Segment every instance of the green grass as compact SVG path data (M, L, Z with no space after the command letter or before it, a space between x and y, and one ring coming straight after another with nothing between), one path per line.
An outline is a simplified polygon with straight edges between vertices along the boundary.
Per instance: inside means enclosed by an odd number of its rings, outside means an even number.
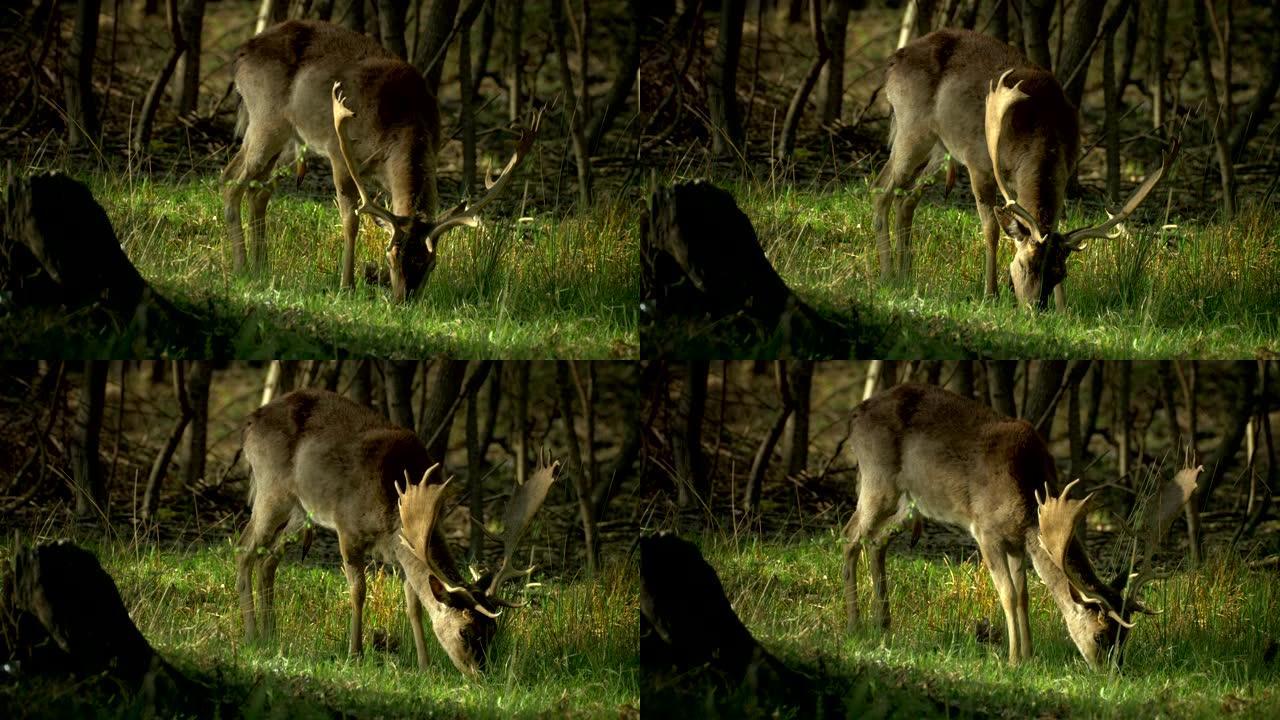
M428 715L502 718L520 716L614 717L638 712L637 596L635 567L629 564L609 564L595 581L544 579L544 585L530 589L530 606L503 613L488 672L479 681L467 680L453 667L426 626L432 662L426 672L419 670L404 609L401 581L387 572L371 573L365 610L365 658L351 661L346 652L349 611L346 582L337 563L296 563L296 550L281 564L277 580L277 644L266 648L244 646L235 587L234 549L228 543L177 550L131 545L110 545L93 548L116 582L137 626L163 656L206 682L253 690L237 704L248 715L294 716L300 713L345 713L359 717L420 717ZM31 712L53 709L67 698L19 686L0 684L0 706L12 703ZM391 650L371 648L371 637L382 630L389 634Z
M947 202L935 191L926 195L915 215L913 278L899 286L878 286L871 195L864 181L835 191L751 182L727 184L754 225L768 256L781 275L806 301L839 313L855 306L879 357L919 357L923 347L941 357L978 354L997 357L1098 357L1102 358L1245 357L1280 352L1280 216L1251 205L1230 225L1171 217L1178 227L1161 235L1152 214L1142 223L1130 223L1131 239L1096 240L1068 260L1067 312L1030 313L1014 307L1007 280L1013 244L1003 238L999 263L1001 295L998 301L984 300L982 285L984 254L979 221L967 192L959 187ZM1063 226L1076 227L1106 219L1101 209L1069 200Z
M812 667L821 659L821 667L832 676L874 676L874 684L925 697L942 698L964 713L1027 717L1095 716L1110 717L1221 717L1225 712L1265 717L1280 714L1280 665L1264 657L1280 636L1280 585L1272 572L1250 570L1237 561L1214 556L1198 570L1187 570L1148 585L1143 598L1162 614L1141 617L1128 643L1124 668L1121 673L1094 673L1081 660L1046 590L1032 572L1030 617L1035 657L1018 667L1007 666L1004 636L990 644L975 640L975 622L985 617L1004 632L997 598L986 571L974 559L955 563L918 556L894 546L889 553L887 569L893 630L886 637L867 629L850 637L844 627L840 540L835 532L787 543L751 539L699 538L703 553L719 573L735 611L760 642L786 662ZM870 585L864 561L859 578L860 604L866 613L870 606Z
M622 201L605 197L584 213L562 217L530 208L531 222L507 221L518 211L513 200L493 213L485 230L459 229L445 236L438 264L424 291L407 306L393 305L386 288L366 285L361 277L365 261L381 260L386 234L366 219L357 244L357 287L353 293L338 291L342 239L338 212L331 196L307 197L293 189L278 189L268 211L269 278L234 276L216 179L175 180L99 172L81 177L107 211L123 248L145 278L179 306L205 319L206 327L221 329L234 356L329 355L339 349L357 354L399 357L444 353L459 357L619 357L637 355L636 310L638 260L635 215Z

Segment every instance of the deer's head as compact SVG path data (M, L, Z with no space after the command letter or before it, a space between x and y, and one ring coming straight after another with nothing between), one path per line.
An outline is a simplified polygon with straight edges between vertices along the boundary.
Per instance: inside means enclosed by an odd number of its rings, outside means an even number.
M1092 493L1081 500L1068 500L1068 495L1078 479L1069 484L1058 497L1052 497L1046 484L1044 499L1037 493L1040 543L1052 562L1065 575L1072 601L1063 611L1069 634L1081 655L1091 668L1099 669L1110 663L1118 667L1122 662L1124 645L1139 613L1152 613L1137 598L1145 582L1156 576L1150 568L1151 558L1175 517L1180 513L1196 488L1196 478L1203 466L1181 470L1147 503L1146 514L1145 550L1142 559L1124 568L1112 582L1104 583L1097 577L1080 541L1073 535L1077 522L1086 514Z
M360 196L360 203L355 212L370 215L390 235L385 251L392 297L395 302L405 303L426 283L435 267L441 239L449 230L464 225L474 227L481 225L480 211L502 192L517 168L531 149L540 126L541 112L535 113L529 129L522 129L515 152L501 172L495 177L485 176L486 194L474 202L465 201L435 218L420 215L400 216L373 202L367 194L350 151L350 141L347 121L356 115L348 106L339 81L335 82L332 91L332 100L334 123L343 160Z
M1030 97L1020 89L1021 81L1010 87L1003 84L1011 69L1004 72L990 87L985 104L985 137L996 183L1005 202L1005 206L993 208L1002 230L1015 242L1014 258L1009 267L1011 285L1019 305L1040 310L1046 309L1052 292L1066 278L1066 261L1070 254L1084 249L1091 238L1115 238L1112 230L1137 209L1171 165L1178 152L1177 141L1164 154L1162 166L1147 177L1118 211L1107 213L1111 216L1106 222L1061 233L1052 227L1042 227L1035 214L1023 207L1010 193L1002 177L999 153L999 139L1006 124L1006 116L1012 106ZM1054 191L1061 194L1068 179L1064 176L1048 179ZM1068 165L1060 163L1060 169Z
M431 483L431 475L438 470L438 464L428 469L419 483L396 489L399 494L398 506L402 524L401 545L396 551L410 584L429 614L435 636L456 667L467 676L475 676L484 670L490 645L496 633L497 619L505 608L521 607L524 603L506 600L499 596L502 585L510 580L527 575L535 568L516 570L511 564L517 546L559 474L560 463L543 461L527 481L515 489L503 515L503 557L498 569L469 582L460 578L444 560L448 552L432 540L448 483Z

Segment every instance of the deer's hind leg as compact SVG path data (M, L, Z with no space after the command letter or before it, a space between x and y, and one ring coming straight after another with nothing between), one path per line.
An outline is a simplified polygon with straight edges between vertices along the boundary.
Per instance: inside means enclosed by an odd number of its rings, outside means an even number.
M1002 542L988 535L979 534L978 541L983 559L987 566L999 598L1005 619L1009 650L1009 664L1016 664L1022 657L1021 643L1022 633L1019 628L1019 621L1015 583L1008 560L1010 554ZM1023 586L1025 594L1025 571L1023 571Z
M882 281L891 280L905 265L901 258L895 263L889 220L890 210L896 206L898 211L893 230L897 237L898 248L901 253L907 246L916 203L920 200L914 189L914 184L928 162L932 150L937 141L933 133L923 122L907 119L895 112L892 142L889 159L874 183L874 226ZM909 259L904 262L909 267Z
M301 507L295 504L292 512L285 526L278 532L269 552L262 557L259 572L259 596L262 608L260 624L263 638L271 638L275 636L274 586L277 567L285 550L289 537L305 525L306 517Z
M887 542L893 530L906 514L906 507L899 492L887 490L889 483L877 483L864 471L858 501L858 508L845 528L843 580L844 584L847 627L850 633L855 630L859 621L857 593L857 567L863 544L869 545L868 559L875 599L874 616L876 626L886 630L889 625L889 613L885 572L885 559Z
M292 500L285 502L272 502L272 498L260 495L255 497L249 522L241 536L237 561L237 587L245 629L245 642L254 642L269 636L268 628L274 628L274 622L270 615L272 610L275 563L267 565L266 558L271 554L266 549L273 545L289 523L294 504ZM259 566L264 571L258 588L263 612L261 629L258 623L259 618L255 612L254 589L254 575ZM270 583L265 583L269 569Z
M233 266L236 272L243 272L248 265L258 270L266 270L265 227L265 209L271 192L266 186L279 155L292 136L288 124L254 123L252 116L241 148L226 167L221 176L224 220L232 246ZM241 215L241 205L246 193L250 194L250 224L249 233L253 253L252 262L247 262Z

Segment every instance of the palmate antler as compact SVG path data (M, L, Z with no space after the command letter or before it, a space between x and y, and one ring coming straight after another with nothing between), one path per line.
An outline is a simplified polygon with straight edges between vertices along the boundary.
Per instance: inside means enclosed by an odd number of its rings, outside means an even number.
M428 251L434 253L439 238L449 230L462 225L477 226L480 222L479 212L495 198L509 183L513 174L530 151L540 128L542 114L540 110L535 112L530 127L522 130L515 152L496 179L486 176L486 194L473 203L462 203L434 219L432 229L425 239ZM373 202L365 191L353 158L347 122L356 115L346 103L340 80L333 84L332 95L334 124L343 161L359 193L360 203L356 211L378 217L388 223L393 228L393 236L387 247L388 252L401 239L411 219L394 214L386 208Z
M547 462L546 457L540 457L538 467L530 478L522 485L517 487L509 501L503 516L504 531L503 535L504 553L498 570L484 592L495 604L511 607L517 607L524 603L514 603L497 597L497 593L506 581L532 572L532 566L524 570L514 570L511 565L516 548L528 529L534 516L542 505L552 485L559 476L561 466L558 461Z
M396 484L398 499L398 509L402 522L401 543L425 565L429 573L439 581L448 592L455 592L461 589L454 585L435 560L430 550L432 534L443 506L444 495L451 478L441 483L429 484L430 476L438 470L441 464L437 463L429 467L418 484L411 484L406 470L405 475L405 489Z
M1004 125L1005 115L1013 105L1030 97L1020 89L1021 81L1010 87L1004 85L1005 80L1015 69L1009 68L995 82L990 84L985 107L985 130L988 152L992 163L995 180L1005 203L1003 210L1014 213L1024 222L1037 242L1044 242L1053 228L1041 228L1033 214L1017 202L1010 194L1002 178L999 156L999 141ZM1164 153L1161 166L1142 182L1118 211L1109 213L1109 219L1101 224L1071 230L1063 237L1065 246L1071 250L1082 250L1085 246L1083 241L1093 238L1114 238L1108 232L1127 219L1143 202L1171 166L1180 149L1180 142L1176 139Z

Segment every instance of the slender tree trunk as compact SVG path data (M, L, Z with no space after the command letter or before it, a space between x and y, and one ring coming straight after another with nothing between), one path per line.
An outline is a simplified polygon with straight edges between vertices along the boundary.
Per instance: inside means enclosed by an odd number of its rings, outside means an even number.
M1075 107L1079 108L1088 72L1088 67L1100 27L1100 21L1106 4L1104 0L1075 0L1072 13L1071 32L1055 67L1055 74L1063 85L1066 96ZM1112 13L1124 12L1130 0L1121 0L1122 5Z
M1132 424L1131 405L1132 383L1132 363L1123 360L1120 364L1120 370L1116 403L1116 412L1117 424L1116 433L1118 444L1118 469L1121 480L1126 483L1130 481L1130 459L1132 452L1132 440L1131 436Z
M1115 32L1109 32L1104 36L1103 83L1104 107L1104 133L1106 148L1106 193L1108 203L1115 207L1120 201L1120 153L1118 120L1120 111L1118 94L1122 91L1117 84L1115 74Z
M1269 49L1263 67L1263 77L1253 98L1230 135L1231 157L1239 159L1247 144L1270 114L1270 109L1280 88L1280 0L1271 0L1271 27Z
M986 365L991 397L991 405L999 413L1008 417L1018 417L1014 393L1014 376L1018 361L988 361Z
M743 133L741 115L736 94L737 73L740 55L746 0L722 0L720 12L719 32L708 77L708 97L712 126L712 155L721 158L729 156L742 145Z
M405 40L405 20L409 4L408 0L376 0L378 11L378 18L382 45L401 58L407 58L407 50Z
M166 7L169 29L173 47L159 74L153 81L139 111L139 117L133 138L133 151L138 152L146 152L149 147L155 115L158 109L164 90L173 74L179 60L187 48L186 41L182 34L177 7L177 0L167 0Z
M564 109L568 122L569 133L577 165L580 209L584 210L591 206L592 188L592 170L583 129L584 111L581 102L577 101L573 76L569 65L568 52L565 39L566 27L563 4L567 0L551 0L551 20L562 87L564 88ZM587 81L584 68L583 83Z
M991 11L989 16L987 33L1003 42L1009 42L1010 37L1008 16L1009 10L1008 4L1010 0L990 0Z
M451 34L458 11L459 0L432 0L430 8L423 23L422 34L417 45L417 55L412 63L424 76L429 90L434 97L439 97L440 79L443 71L445 46ZM436 62L437 55L441 56Z
M106 518L106 491L102 467L99 456L100 439L105 399L105 387L109 365L107 361L91 361L84 362L84 384L75 415L74 434L70 446L75 496L75 517L80 520L96 517Z
M418 432L419 436L427 446L428 457L434 462L446 464L446 454L450 432L456 409L456 402L460 394L467 367L467 361L443 358L436 362L431 386L423 410Z
M515 389L513 395L514 408L513 413L513 433L514 437L512 442L516 479L519 484L523 485L527 478L528 458L527 446L529 433L528 413L529 380L530 366L527 361L517 363L515 367Z
M485 0L482 7L480 46L478 57L474 69L473 95L478 94L483 80L489 72L488 67L495 31L495 8L496 0Z
M1212 125L1213 141L1220 174L1224 220L1231 222L1235 214L1235 187L1234 170L1228 142L1229 122L1228 112L1219 100L1216 80L1212 68L1212 62L1209 47L1209 30L1210 20L1206 17L1205 4L1213 0L1195 0L1195 30L1197 53L1200 59L1204 82L1208 116ZM1220 32L1215 24L1214 32ZM1229 78L1229 69L1224 70Z
M757 511L762 490L763 479L770 461L773 451L794 408L794 403L789 390L785 361L777 361L775 368L775 377L778 387L781 403L777 416L755 454L747 481L742 502L743 511L749 514Z
M190 487L198 487L205 477L209 410L209 397L213 371L212 362L205 360L196 360L191 362L187 380L187 401L191 421L188 429L185 467L186 475L186 484Z
M471 26L482 3L474 2L462 15L459 22L458 75L460 101L460 127L462 134L463 166L462 188L464 196L471 197L475 191L476 165L476 133L473 100L474 85L471 63ZM476 12L470 12L470 7L474 7Z
M1045 69L1053 69L1049 46L1049 28L1054 4L1053 0L1022 0L1022 11L1023 49L1029 60ZM1078 0L1084 2L1089 0Z
M372 388L371 367L372 359L363 359L355 361L350 389L350 396L352 400L365 407L370 407L372 403Z
M974 397L975 386L974 367L974 360L961 360L956 362L956 366L952 384L952 390L963 397L971 399Z
M604 136L626 105L637 78L641 59L641 35L643 24L643 17L641 11L641 0L626 0L626 10L629 27L619 64L612 83L588 138L588 148L591 154L596 153Z
M807 105L809 96L820 77L821 72L832 56L827 44L821 21L822 13L822 0L810 0L810 30L816 46L817 54L791 100L786 113L780 136L780 156L788 160L793 154L798 127Z
M685 419L683 432L674 438L673 446L678 482L678 503L680 507L687 507L694 496L709 507L712 499L707 496L707 479L706 462L702 452L702 429L706 398L709 361L697 360L687 363L687 375L684 393L681 397L680 413Z
M849 0L828 0L822 22L823 33L830 60L821 70L820 83L822 90L821 105L821 119L824 124L834 123L841 116L844 87L844 68L847 30L850 5Z
M483 559L484 524L483 471L483 451L480 446L478 423L478 394L472 393L466 400L466 439L468 468L469 522L469 558L475 564Z
M507 50L507 60L508 114L510 122L518 122L523 111L523 56L522 45L524 26L523 14L524 0L507 0L509 4Z
M348 29L358 32L363 33L365 28L365 19L364 8L365 0L337 0L339 10L338 15L340 24Z
M790 361L787 367L791 394L794 405L794 411L788 420L784 442L784 455L788 474L795 475L807 470L809 437L811 391L814 366L812 361Z
M411 431L415 429L412 399L413 380L417 366L417 361L410 360L406 361L388 360L383 362L383 372L387 414L390 420L400 426Z
M639 391L644 381L639 362L624 363L625 379L617 385L618 402L623 424L623 436L620 450L614 462L605 473L604 481L595 486L593 497L594 510L597 520L604 520L610 502L620 486L631 474L640 451L642 442Z
M183 0L179 12L180 30L187 46L178 62L177 75L179 87L174 96L174 109L179 115L197 112L199 95L203 20L205 12L205 0Z
M152 519L157 512L164 478L167 473L170 462L192 417L192 411L187 395L187 385L185 377L184 361L174 361L173 386L175 396L179 404L179 417L165 444L157 455L151 467L145 488L140 515L144 522Z
M569 462L578 501L579 514L584 536L588 574L594 576L596 572L598 555L594 509L591 503L591 490L574 421L573 402L574 391L567 361L557 361L557 381L559 402L569 454Z
M1069 464L1068 477L1072 479L1079 477L1082 471L1084 451L1081 429L1079 385L1072 383L1068 389L1068 411L1067 415L1069 450Z
M1166 59L1166 36L1168 9L1169 3L1157 1L1150 4L1153 16L1150 24L1151 32L1149 38L1149 66L1148 71L1152 93L1152 119L1154 129L1162 132L1166 121L1165 114L1167 93L1166 84L1167 76Z
M1028 398L1023 409L1023 417L1029 421L1036 424L1043 438L1048 441L1052 434L1056 406L1061 396L1060 389L1064 384L1064 377L1068 364L1066 360L1038 360L1035 365L1034 382L1029 380L1030 388Z
M89 143L96 143L100 135L96 100L92 85L93 64L97 41L100 0L78 0L76 7L76 18L67 56L66 107L70 146L77 147Z

